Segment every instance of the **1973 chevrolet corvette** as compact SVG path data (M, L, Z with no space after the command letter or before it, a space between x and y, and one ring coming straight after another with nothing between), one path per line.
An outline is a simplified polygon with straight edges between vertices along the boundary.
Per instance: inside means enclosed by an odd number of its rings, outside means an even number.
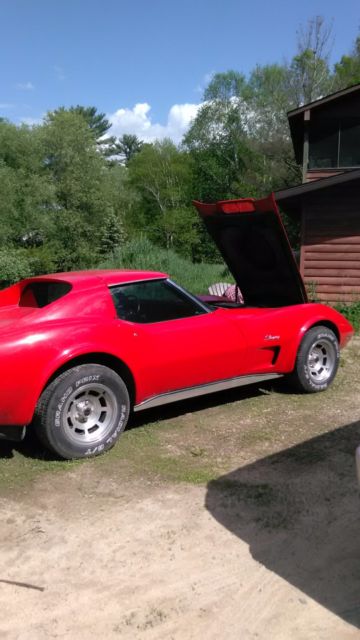
M2 438L20 439L27 425L34 427L43 444L58 456L68 459L97 455L112 447L125 427L131 410L136 411L203 394L287 375L299 390L310 392L323 391L330 385L337 371L340 347L345 345L353 333L351 325L335 309L309 302L272 195L264 200L243 199L212 204L194 203L242 292L244 301L241 305L216 296L209 299L194 296L173 282L164 273L122 270L64 273L28 278L0 292L0 434Z

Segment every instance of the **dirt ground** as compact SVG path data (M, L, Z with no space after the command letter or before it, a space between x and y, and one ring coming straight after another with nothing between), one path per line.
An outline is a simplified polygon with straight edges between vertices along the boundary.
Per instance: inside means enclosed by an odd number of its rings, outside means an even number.
M360 502L355 473L354 452L360 441L360 397L358 392L360 340L356 338L343 354L342 365L332 389L325 393L308 396L291 394L280 384L239 390L178 405L137 417L114 450L101 458L79 463L59 463L46 457L31 439L17 446L3 445L0 451L0 548L0 639L39 640L54 638L87 638L257 640L360 639Z

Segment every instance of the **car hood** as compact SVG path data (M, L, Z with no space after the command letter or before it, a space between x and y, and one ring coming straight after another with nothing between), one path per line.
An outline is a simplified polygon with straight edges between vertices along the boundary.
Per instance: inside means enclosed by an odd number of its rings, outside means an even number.
M203 220L208 231L214 240L241 291L246 305L268 307L276 307L307 303L306 291L278 211L273 194L264 199L243 199L223 201L212 204L207 204L195 201L193 202Z

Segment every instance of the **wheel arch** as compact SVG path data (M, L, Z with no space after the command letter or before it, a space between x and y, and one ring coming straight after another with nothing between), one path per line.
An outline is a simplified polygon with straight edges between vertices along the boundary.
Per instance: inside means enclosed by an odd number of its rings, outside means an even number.
M305 332L304 335L311 329L312 329L317 326L323 326L333 331L339 343L340 341L340 332L338 326L333 322L329 320L325 319L323 320L319 320L315 322L307 327Z
M288 376L289 381L291 382L295 389L309 393L319 391L323 391L328 388L335 376L337 371L339 360L339 352L340 332L338 326L330 320L320 318L304 327L297 347L294 367ZM328 336L325 332L326 329L330 330L337 342L337 347L335 347L334 338L331 342L334 349L334 358L332 363L327 350L325 357L325 364L320 364L322 371L321 376L325 370L325 378L317 379L313 379L310 370L311 365L308 363L309 349L314 347L317 342L321 343L322 339ZM315 331L310 341L305 342L308 336L314 329ZM315 330L320 328L320 332ZM314 374L317 375L317 370Z
M302 329L297 336L297 340L295 341L291 350L291 356L289 353L289 359L287 362L288 371L292 371L295 366L297 355L300 348L302 342L307 333L312 329L316 327L325 327L333 331L339 343L340 343L340 332L338 327L335 323L327 319L319 318L313 322L309 321Z
M48 379L41 390L40 396L51 382L64 372L73 367L85 364L97 364L106 366L116 372L123 380L127 387L132 406L135 402L136 392L136 386L134 376L127 364L122 360L114 355L103 352L89 352L74 357L63 364L54 371Z

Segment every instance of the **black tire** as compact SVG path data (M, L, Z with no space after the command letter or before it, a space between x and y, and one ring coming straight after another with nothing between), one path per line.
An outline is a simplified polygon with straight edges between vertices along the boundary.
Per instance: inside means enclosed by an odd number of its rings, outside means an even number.
M289 377L291 384L298 390L309 393L324 391L329 387L335 376L338 368L339 360L339 344L336 336L332 330L324 326L316 326L309 330L305 335L301 343L298 351L294 370Z
M84 364L72 368L59 375L44 391L39 400L34 417L35 429L40 440L46 447L62 458L67 459L83 458L99 455L113 446L126 426L130 410L130 400L126 386L120 376L108 367L97 364Z

